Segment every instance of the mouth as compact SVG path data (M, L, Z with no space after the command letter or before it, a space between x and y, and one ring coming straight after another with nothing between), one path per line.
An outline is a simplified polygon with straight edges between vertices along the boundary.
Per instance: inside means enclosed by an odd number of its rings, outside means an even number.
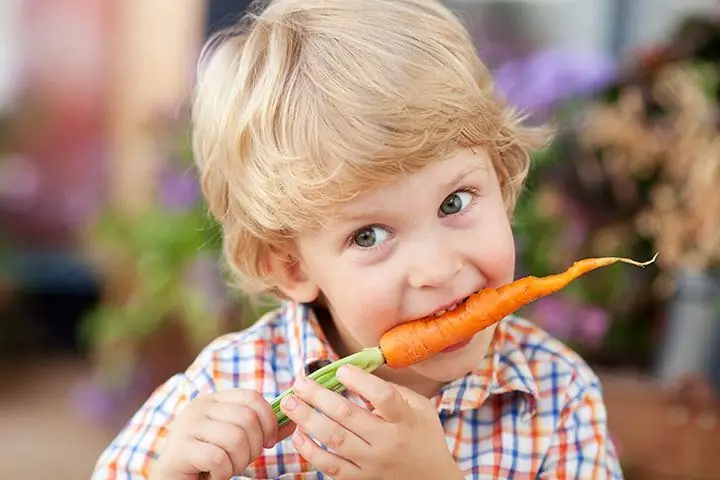
M471 338L450 346L446 348L441 351L443 353L447 353L455 351L465 347L466 346L471 342Z
M426 318L435 318L439 317L448 312L450 312L456 309L468 301L469 295L456 302L452 304L444 306L432 313L426 316Z

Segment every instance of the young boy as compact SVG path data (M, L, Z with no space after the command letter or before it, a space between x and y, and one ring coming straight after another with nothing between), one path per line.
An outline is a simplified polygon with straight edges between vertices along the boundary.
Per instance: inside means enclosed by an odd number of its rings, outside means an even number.
M510 218L528 168L529 153L547 139L543 130L528 129L493 93L491 80L462 24L441 3L433 0L277 0L241 27L218 38L204 54L194 104L194 146L208 205L223 227L227 259L246 292L273 292L286 302L245 331L223 336L208 346L186 372L174 376L158 389L101 456L92 478L196 479L209 472L211 478L459 479L464 478L622 478L609 436L599 380L578 356L529 322L513 316L430 359L407 369L383 367L371 375L350 367L337 373L349 390L342 396L303 379L308 367L378 344L381 334L397 324L450 309L474 291L513 280L515 254ZM297 391L281 406L293 423L279 430L269 401L293 384Z

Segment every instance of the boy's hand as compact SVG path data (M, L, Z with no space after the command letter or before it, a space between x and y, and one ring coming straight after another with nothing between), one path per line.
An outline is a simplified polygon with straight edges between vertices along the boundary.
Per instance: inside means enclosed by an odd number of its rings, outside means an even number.
M264 447L269 448L292 432L292 428L283 428L279 433L276 417L269 403L257 391L236 389L199 396L184 409L171 426L167 442L152 473L151 478L161 480L197 480L201 473L209 473L211 479L228 479L243 472L247 466L261 454Z
M395 478L431 478L456 479L464 478L448 450L443 430L436 411L428 399L406 388L392 384L359 369L342 367L338 372L338 377L348 389L356 392L372 404L374 411L365 410L341 396L308 379L299 379L295 386L295 396L286 397L280 406L297 426L292 440L298 452L319 470L336 479ZM310 434L332 451L321 449L308 435Z

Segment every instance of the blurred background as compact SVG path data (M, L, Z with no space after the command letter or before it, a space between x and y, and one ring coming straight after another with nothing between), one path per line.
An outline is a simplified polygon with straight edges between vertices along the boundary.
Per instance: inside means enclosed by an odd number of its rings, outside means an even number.
M228 290L220 263L218 230L203 211L187 137L187 101L199 50L210 33L240 16L249 2L236 0L1 0L0 5L0 372L0 477L87 479L98 455L153 388L186 365L208 341L220 333L248 326L262 313L237 292ZM717 98L720 91L720 3L710 0L446 0L466 18L478 46L508 101L530 112L532 121L554 120L559 132L556 142L535 157L528 188L517 211L518 275L556 273L580 257L619 255L645 260L660 252L657 264L647 268L605 268L521 312L579 351L602 376L613 436L629 479L720 479L716 443L720 438L720 148Z

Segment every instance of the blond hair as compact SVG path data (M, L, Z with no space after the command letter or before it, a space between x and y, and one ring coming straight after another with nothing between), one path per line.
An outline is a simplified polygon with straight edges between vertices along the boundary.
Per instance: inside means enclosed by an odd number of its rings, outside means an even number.
M223 227L226 258L245 293L273 291L275 284L266 260L274 248L292 238L295 231L321 226L333 207L367 190L418 170L446 156L456 146L483 146L491 154L510 216L529 168L529 152L547 141L546 130L520 126L522 118L495 96L490 74L478 57L469 34L452 12L435 0L276 0L249 13L241 23L214 36L205 47L200 60L193 104L193 146L209 210Z

